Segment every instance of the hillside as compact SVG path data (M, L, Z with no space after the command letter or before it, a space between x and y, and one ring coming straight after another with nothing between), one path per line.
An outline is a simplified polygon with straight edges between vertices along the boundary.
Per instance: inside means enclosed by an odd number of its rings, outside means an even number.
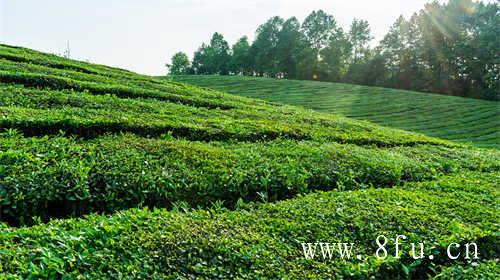
M500 103L496 102L451 96L354 85L308 81L284 80L261 78L226 76L175 76L176 80L196 85L215 89L247 97L258 98L270 101L300 106L324 112L342 114L348 117L361 120L367 120L382 125L422 133L430 136L462 142L468 142L480 147L487 147L500 149Z
M185 279L248 279L411 278L494 277L498 270L498 213L500 166L500 151L483 149L330 114L238 96L141 75L124 70L66 59L28 49L0 45L0 278L70 279L74 278ZM362 259L305 259L301 246L302 242L355 242L354 254L359 254ZM382 234L390 238L403 234L407 236L405 254L395 259L393 241L388 243L389 257L381 260L374 255L378 247L374 240ZM475 241L480 249L479 260L449 259L446 254L447 245L453 242L464 244ZM425 259L415 260L408 253L410 242L426 242Z

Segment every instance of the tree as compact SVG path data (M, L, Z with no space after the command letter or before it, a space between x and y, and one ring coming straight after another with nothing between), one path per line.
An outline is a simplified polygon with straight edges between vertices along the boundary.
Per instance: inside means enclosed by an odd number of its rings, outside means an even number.
M369 25L368 21L362 20L354 19L351 25L349 32L349 39L351 43L353 51L353 55L354 63L357 63L367 51L367 44L374 38L370 34L371 31Z
M212 50L209 46L204 43L203 43L194 54L193 58L192 67L192 73L200 75L213 74L213 70L211 64L210 57L212 57Z
M413 28L411 22L408 21L401 15L392 26L380 44L379 49L385 60L385 64L388 74L388 80L383 85L398 88L411 89L413 82L416 78L416 70L414 55L417 51L417 47L413 38L412 32Z
M321 60L319 63L318 71L322 80L333 81L342 81L343 78L348 68L352 50L352 46L347 37L340 30L335 36L331 36L327 46L320 51Z
M333 16L327 14L321 10L314 11L309 15L307 16L302 25L302 29L306 39L317 53L328 44L331 40L331 36L336 36L339 31L337 24Z
M178 52L173 56L171 60L171 64L166 64L167 67L170 75L180 75L187 74L190 68L190 64L188 56L184 53L182 52Z
M284 22L278 35L277 52L277 56L279 72L283 73L283 77L293 79L299 77L299 67L301 61L307 58L307 52L309 47L300 29L300 23L294 16Z
M229 51L229 47L228 43L224 39L222 35L216 32L213 35L210 42L210 46L203 43L201 47L194 53L192 67L194 74L218 74L227 75L229 72L229 66L231 57Z
M420 13L418 17L418 29L421 35L419 44L420 56L425 66L428 83L425 89L426 91L445 92L451 87L449 78L452 72L452 66L450 63L452 59L451 51L452 47L449 35L451 35L448 23L445 22L444 7L437 2L433 2L426 5L424 9Z
M448 73L452 74L448 76L449 84L453 84L453 91L462 95L490 99L500 99L500 90L499 86L500 80L500 40L498 36L498 30L500 30L500 7L498 3L493 3L485 4L481 2L477 3L467 0L451 0L448 4L441 7L440 14L442 22L446 23L444 35L448 48L444 49L450 68Z
M500 5L497 3L491 3L487 4L479 3L474 10L475 12L471 17L469 21L470 27L470 36L465 44L467 46L465 50L469 55L466 64L467 65L463 72L464 74L468 74L470 82L473 86L472 91L477 89L481 92L480 97L493 100L500 100L500 38L497 31L500 30Z
M248 40L249 39L245 36L241 38L232 47L232 54L230 66L230 71L235 74L247 74L247 75L251 73L251 63L249 54L250 46Z
M294 17L287 20L277 17L271 18L257 29L255 41L250 45L247 38L243 37L230 48L220 33L213 34L210 44L204 44L195 52L190 72L201 74L225 74L232 73L294 79L315 79L392 87L490 99L500 99L500 38L497 34L500 29L500 7L498 2L486 4L472 0L450 0L446 3L435 1L429 3L418 13L413 14L408 20L401 16L395 22L377 47L371 50L369 44L372 39L368 22L364 20L354 19L348 32L344 32L337 24L333 17L321 10L315 11L308 15L302 24Z
M374 50L373 53L369 55L369 59L364 59L362 62L355 65L358 69L350 69L351 72L349 76L351 83L376 86L380 86L384 85L386 79L386 75L385 62L384 57Z
M209 58L210 65L213 73L218 74L227 75L229 72L230 57L229 46L227 42L221 34L217 32L213 34L210 44L210 48L211 50Z
M273 17L262 25L258 27L256 34L256 38L251 47L250 53L254 60L254 71L260 76L267 75L273 77L277 77L280 72L277 47L278 45L280 31L284 22L283 18L277 17Z
M320 55L321 51L328 46L331 46L331 42L336 40L341 34L342 30L337 27L337 23L333 17L322 10L314 11L306 17L301 27L303 33L313 53L312 61L309 62L312 70L308 79L325 79L319 75L318 63L321 60Z

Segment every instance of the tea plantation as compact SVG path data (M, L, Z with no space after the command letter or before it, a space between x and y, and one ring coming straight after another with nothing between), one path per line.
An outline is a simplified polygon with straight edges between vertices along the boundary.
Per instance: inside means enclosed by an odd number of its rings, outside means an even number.
M66 59L24 48L0 45L0 279L222 279L478 279L495 279L499 272L498 214L500 170L500 152L386 127L341 116L258 100L137 74L124 70ZM351 258L305 259L301 243L346 242L355 244ZM387 244L388 258L376 258L376 236L383 235L392 238L403 234L407 237L400 258L395 257L394 239ZM473 242L479 246L479 259L450 259L447 255L448 245L454 242L464 245ZM435 258L414 259L409 253L411 243L425 242L425 255Z
M174 76L175 80L223 91L247 97L258 98L270 101L300 106L324 112L342 114L349 117L361 120L366 120L386 126L423 133L430 136L457 141L471 143L476 146L500 149L500 106L498 102L410 91L345 84L308 81L280 80L265 78L226 76Z

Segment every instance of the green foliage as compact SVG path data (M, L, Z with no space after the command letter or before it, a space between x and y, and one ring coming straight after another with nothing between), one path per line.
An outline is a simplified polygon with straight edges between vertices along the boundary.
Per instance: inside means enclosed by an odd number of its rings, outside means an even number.
M251 70L251 58L249 55L250 44L249 46L248 38L245 36L241 38L240 37L239 41L232 46L232 53L230 65L230 71L235 74L242 74L249 75Z
M323 83L308 81L298 81L243 77L201 76L178 76L175 80L231 93L247 97L258 98L274 102L296 105L329 113L339 113L355 119L366 120L383 125L400 129L414 131L435 137L469 143L481 147L500 148L500 107L496 102L481 100L381 88L332 83Z
M212 37L209 45L204 44L195 52L192 64L192 72L196 74L218 74L227 75L229 72L231 55L230 57L230 50L229 46L227 42L221 34L216 32Z
M337 27L337 24L333 16L326 13L322 10L314 11L309 15L307 16L302 25L302 29L305 36L307 40L313 49L317 54L322 49L327 46L330 41L331 41L332 37L336 37L341 30Z
M290 278L380 278L384 279L492 275L497 267L497 186L500 167L499 151L479 149L414 133L392 129L335 115L236 96L162 79L144 76L118 69L64 59L30 50L1 45L0 50L0 222L0 278L85 279L127 278L142 279L205 278ZM373 256L375 236L405 234L412 241L429 243L426 253L436 254L436 261L415 261L410 256L382 261ZM364 260L306 260L302 254L300 242L355 242ZM447 259L444 254L447 242L477 242L481 249L481 259L471 264ZM295 38L298 23L292 19L281 36ZM210 43L224 54L225 45L219 35Z
M354 64L358 62L359 60L363 58L364 54L366 54L368 46L366 45L374 38L370 34L370 29L369 24L366 20L362 20L354 19L350 27L349 34L349 39L353 47L353 54Z
M440 279L459 277L474 279L494 275L498 270L496 236L498 216L492 206L498 198L498 192L491 187L499 178L485 173L466 173L460 176L422 183L414 183L395 188L362 190L350 192L333 192L313 194L282 202L246 206L238 211L227 211L219 207L208 210L190 210L181 206L182 211L135 209L118 212L109 217L92 214L82 219L56 220L29 228L3 228L0 234L0 272L7 278L124 278L147 279L186 278L214 278L327 279L331 277L365 279L420 279L435 275ZM400 233L409 237L403 245L408 251L410 242L426 242L425 255L435 255L434 261L423 260L417 261L406 255L399 259L389 258L379 261L374 254L377 248L374 240L380 233L392 238ZM363 261L334 259L325 261L321 259L305 260L301 248L301 242L318 242L355 242L354 253L363 255ZM446 255L446 245L452 242L476 242L481 249L480 259L471 264L462 260L452 261ZM390 244L389 253L394 254L394 244Z
M13 84L18 84L32 88L39 88L53 90L62 90L79 91L99 95L114 95L121 98L148 98L198 107L217 108L228 109L232 106L223 104L223 102L214 104L212 101L194 96L182 96L182 92L172 88L166 92L153 89L148 90L115 84L104 84L74 80L52 75L25 73L12 73L0 71L0 81L4 83Z
M424 9L414 14L407 21L402 15L398 18L384 38L376 48L370 49L369 44L372 39L369 23L365 20L354 19L348 32L338 26L334 17L322 10L314 11L306 17L301 25L294 16L286 21L279 17L273 17L259 27L256 32L256 37L250 48L245 45L232 51L233 60L240 61L245 57L251 57L253 61L248 61L248 70L235 69L232 74L308 80L335 81L439 93L491 100L500 100L500 71L499 64L500 44L497 34L500 27L499 4L478 2L470 0L451 0L447 3L434 2L426 4ZM216 67L212 67L212 47L203 45L195 54L193 64L194 74L229 74ZM224 57L229 56L228 52L224 51Z
M500 169L498 153L476 155L445 148L434 147L378 149L358 147L354 145L324 144L310 142L276 141L265 143L244 143L227 144L220 142L205 143L182 140L166 140L144 139L131 135L101 137L89 142L63 137L24 138L20 135L10 133L2 135L0 160L2 175L0 193L4 199L2 203L2 216L9 221L30 223L29 218L36 215L44 219L60 215L78 215L94 211L112 211L136 205L155 207L169 207L172 203L182 200L194 206L206 206L217 200L224 201L226 206L233 207L239 198L245 201L260 200L260 193L265 193L269 202L320 189L356 189L372 187L390 187L406 181L419 181L443 174L454 173L465 169L487 171L496 171Z
M492 65L497 65L500 45L494 34L500 28L499 3L485 4L481 2L477 3L469 0L452 0L442 5L437 2L429 3L419 14L415 14L407 21L401 16L395 23L380 45L379 50L384 56L386 61L386 80L376 85L442 93L494 100L499 100L498 80L500 76L499 68Z
M347 71L349 61L351 56L352 50L352 46L345 34L338 32L335 37L330 38L327 46L320 51L320 54L322 58L318 65L318 69L319 77L324 77L320 80L341 81Z
M280 73L279 65L277 57L278 55L278 50L279 36L284 20L280 17L276 16L271 18L265 23L259 26L256 32L256 38L249 51L251 56L253 57L253 61L254 71L259 75L264 75L264 74L275 77Z
M299 64L305 62L308 48L307 43L304 39L304 37L300 31L300 23L294 16L284 22L278 34L277 55L276 59L278 64L278 67L284 78L297 78L303 75L304 69L300 69Z
M186 74L189 72L190 64L189 59L186 54L182 52L178 52L173 56L171 60L171 64L169 64L165 65L169 68L169 74L172 75L177 75Z

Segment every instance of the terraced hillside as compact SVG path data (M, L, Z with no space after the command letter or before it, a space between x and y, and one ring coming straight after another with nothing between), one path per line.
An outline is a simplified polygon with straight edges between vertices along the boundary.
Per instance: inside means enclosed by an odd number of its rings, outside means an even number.
M134 279L242 279L421 278L494 278L498 271L498 214L500 167L500 153L423 135L379 126L371 123L286 105L280 105L140 75L123 70L65 59L28 49L0 45L0 278L83 279L123 278ZM351 258L305 258L302 246L304 242L346 242L355 244ZM475 242L481 250L477 260L447 258L447 244ZM393 239L387 244L388 256L380 260L375 254L378 248L375 240L380 234L392 238L401 234L406 235L404 254L396 258ZM410 242L425 243L425 258L418 260L407 254Z
M175 76L176 80L196 85L215 89L247 97L258 98L270 101L300 106L324 112L342 114L349 117L362 120L367 120L381 125L423 133L430 136L462 142L469 142L480 147L500 148L500 106L499 102L400 90L343 84L308 81L280 80L264 78L225 76Z

